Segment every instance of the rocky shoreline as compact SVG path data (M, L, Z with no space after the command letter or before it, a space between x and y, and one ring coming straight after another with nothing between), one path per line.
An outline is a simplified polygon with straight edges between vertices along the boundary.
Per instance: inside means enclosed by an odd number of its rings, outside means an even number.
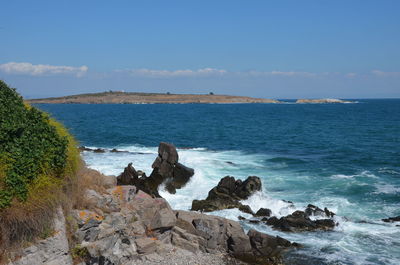
M92 187L85 190L82 206L74 209L64 217L63 211L59 209L54 218L54 232L48 237L26 248L10 254L10 265L63 264L113 265L122 264L276 264L284 264L283 254L289 250L294 251L302 246L278 236L273 236L251 229L246 233L238 221L252 223L262 223L276 230L293 233L332 230L338 225L333 212L326 208L322 209L310 204L302 211L293 209L291 214L279 217L273 216L271 210L266 208L253 209L241 202L262 189L262 181L256 176L251 176L243 181L230 176L223 177L215 188L211 188L205 200L193 200L191 211L173 210L168 203L157 191L162 184L168 192L175 193L176 189L183 188L193 175L195 171L179 163L179 156L174 145L166 143L160 143L157 157L152 165L153 171L148 177L144 172L136 171L132 164L128 165L118 177L101 175L98 171L90 170L102 179ZM249 219L239 216L237 221L202 213L231 208L237 208L253 217ZM66 234L66 223L74 228L69 243ZM384 218L383 222L398 222L400 217Z

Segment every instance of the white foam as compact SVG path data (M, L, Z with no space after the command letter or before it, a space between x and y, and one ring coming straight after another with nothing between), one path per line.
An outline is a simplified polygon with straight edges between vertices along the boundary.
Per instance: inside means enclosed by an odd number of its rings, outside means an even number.
M350 175L339 174L335 175L332 175L331 178L338 179L349 179L354 177L356 175Z
M395 194L400 193L400 187L397 187L393 185L384 183L378 183L380 184L375 184L376 190L374 193L377 194L381 193L382 194Z

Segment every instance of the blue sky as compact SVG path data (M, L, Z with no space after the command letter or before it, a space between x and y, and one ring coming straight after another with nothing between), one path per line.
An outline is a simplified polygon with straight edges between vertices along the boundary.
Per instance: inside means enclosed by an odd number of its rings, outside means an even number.
M0 33L0 77L14 87L26 97L42 97L112 90L183 93L213 93L255 96L269 98L333 97L352 98L400 97L400 1L372 0L326 1L322 0L238 1L66 1L15 1L1 2Z

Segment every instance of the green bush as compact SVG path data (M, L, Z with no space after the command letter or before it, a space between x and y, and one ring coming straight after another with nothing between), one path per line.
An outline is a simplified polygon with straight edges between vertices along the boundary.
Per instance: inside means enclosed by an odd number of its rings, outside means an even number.
M9 207L15 200L19 202L25 202L29 197L33 187L37 188L47 184L38 180L47 180L49 185L57 182L61 183L66 174L66 168L72 167L69 164L69 154L75 153L74 161L78 156L75 146L69 146L75 143L72 138L61 125L50 119L48 115L35 108L28 105L23 100L13 88L8 87L6 83L0 80L0 210Z

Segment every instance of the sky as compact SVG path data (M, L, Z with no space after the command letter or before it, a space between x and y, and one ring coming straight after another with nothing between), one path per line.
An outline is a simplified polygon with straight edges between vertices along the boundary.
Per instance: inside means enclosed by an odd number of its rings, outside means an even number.
M314 0L238 1L234 0L168 1L163 0L129 1L40 1L1 1L0 32L0 77L27 98L34 98L116 90L131 92L189 93L202 94L207 93L239 95L269 98L400 98L400 0Z

